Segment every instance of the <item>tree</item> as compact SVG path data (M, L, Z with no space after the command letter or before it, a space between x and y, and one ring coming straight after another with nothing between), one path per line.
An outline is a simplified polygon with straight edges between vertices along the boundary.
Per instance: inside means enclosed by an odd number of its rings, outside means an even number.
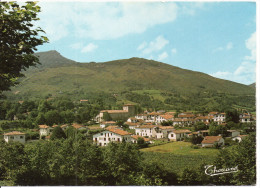
M216 177L215 182L215 184L222 185L255 185L256 181L256 141L255 134L252 134L246 138L239 143L239 144L220 150L220 152L214 163L217 169L225 168L238 167L238 172L233 173L225 175L226 176L220 176Z
M52 140L64 138L66 138L66 136L64 132L61 127L58 126L54 128L50 138Z
M137 140L137 144L139 148L144 148L148 147L148 143L146 143L142 137L139 137Z
M202 140L203 142L203 137L201 136L197 136L193 135L191 138L191 143L195 145L197 144L201 144Z
M40 11L40 7L34 2L27 2L25 6L21 6L14 2L0 2L0 32L1 30L0 40L0 95L2 91L9 90L11 86L17 85L17 78L24 76L20 71L25 70L31 66L35 66L39 61L38 57L34 56L34 51L36 51L36 47L48 41L47 37L38 35L45 32L39 27L33 29L33 22L40 19L36 16Z

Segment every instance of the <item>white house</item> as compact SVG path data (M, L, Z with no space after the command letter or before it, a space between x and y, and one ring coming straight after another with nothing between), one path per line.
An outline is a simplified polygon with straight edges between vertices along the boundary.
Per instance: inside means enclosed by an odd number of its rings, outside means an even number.
M120 129L112 128L93 135L93 142L100 146L105 146L109 144L107 143L114 142L122 142L123 140L127 142L132 142L131 133L128 132Z
M236 137L239 135L240 135L240 131L234 130L227 130L227 131L229 135L229 137L233 137L231 138Z
M184 130L174 130L168 133L168 139L172 141L178 141L184 139L185 137L189 137L188 136L191 132L192 131L186 129Z
M176 125L184 127L187 126L194 124L195 119L194 121L194 119L182 118L174 118L173 123L174 127Z
M25 142L25 133L23 133L18 131L14 131L12 132L11 132L3 134L4 135L4 139L8 144L11 140L11 142L14 141L19 142L24 144Z
M129 126L129 129L136 129L136 127L140 126L140 123L138 123L126 122L125 124Z
M212 121L212 116L199 116L195 118L195 122L202 122L207 125L208 124Z
M140 119L144 121L148 119L147 115L148 116L147 114L138 114L134 116L136 117L135 118L139 120Z
M143 137L145 136L150 137L150 138L155 136L155 132L154 127L155 129L156 125L142 125L140 126L135 128L135 131L136 135L143 136Z
M154 128L155 132L155 138L159 139L162 138L168 138L168 134L173 131L174 131L174 130L173 126L162 126Z
M136 123L138 122L138 119L134 117L131 117L127 119L127 122Z
M243 123L250 123L251 121L251 116L247 115L246 117L246 115L242 115L241 117L240 115L240 122Z
M51 133L53 128L46 125L39 125L39 131L40 137L45 136L51 135L49 134Z
M219 124L224 123L226 118L226 113L217 113L219 114L214 114L213 117L214 122L217 122Z
M165 115L159 115L155 117L155 122L158 123L162 123L164 121L171 121L175 118L173 117L175 116L167 114Z
M224 138L223 140L222 136L208 136L204 137L204 138L201 144L202 144L202 147L212 147L216 144L221 145L219 146L224 146Z

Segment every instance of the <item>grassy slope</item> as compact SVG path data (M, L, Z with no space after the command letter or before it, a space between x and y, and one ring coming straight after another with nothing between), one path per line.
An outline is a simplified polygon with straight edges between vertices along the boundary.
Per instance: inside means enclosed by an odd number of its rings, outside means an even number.
M32 68L25 72L26 78L21 80L21 84L11 90L14 92L18 91L22 94L27 93L33 93L34 95L51 93L54 94L60 91L65 92L69 92L81 90L84 91L95 91L118 92L126 90L147 90L168 91L182 93L186 93L197 92L203 90L240 94L254 94L254 89L245 85L215 78L203 73L186 70L166 64L150 60L139 58L133 58L129 59L112 61L103 63L77 63L63 57L55 51L51 51L38 54L42 63L38 68ZM155 93L155 97L159 99L161 96Z
M165 166L165 168L171 171L178 173L186 167L196 168L198 167L203 163L208 164L208 165L212 164L214 160L219 152L217 149L204 148L200 149L193 149L190 147L192 143L184 142L174 142L170 143L158 146L142 149L141 150L145 159L147 162L152 161L157 161L161 163Z

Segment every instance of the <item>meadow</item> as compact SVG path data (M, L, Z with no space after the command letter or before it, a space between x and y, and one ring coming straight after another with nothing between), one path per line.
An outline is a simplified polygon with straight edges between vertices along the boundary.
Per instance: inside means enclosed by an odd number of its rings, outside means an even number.
M172 142L170 143L169 143L157 146L146 148L140 150L143 154L143 156L146 162L155 161L162 164L167 170L177 173L181 172L184 168L188 167L194 169L194 168L198 168L203 164L209 165L212 164L219 152L219 150L211 148L205 148L195 149L191 148L192 143L184 142Z

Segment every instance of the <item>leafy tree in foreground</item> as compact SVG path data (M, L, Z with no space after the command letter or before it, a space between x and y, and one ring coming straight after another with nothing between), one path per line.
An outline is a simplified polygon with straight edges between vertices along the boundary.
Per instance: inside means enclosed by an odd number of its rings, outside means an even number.
M61 127L57 126L59 127L56 127L54 128L50 138L52 140L64 138L66 138L66 136L64 132Z
M246 138L239 143L240 144L234 145L232 146L222 150L220 150L220 153L215 161L215 165L218 169L225 168L229 168L238 166L238 172L225 175L226 176L217 176L214 180L216 184L223 185L254 185L256 182L256 141L255 134L252 134Z
M45 32L40 28L32 29L33 24L31 23L40 19L36 16L40 11L40 7L34 2L27 2L25 6L21 6L14 2L0 2L0 58L0 93L5 90L9 90L9 88L17 83L17 78L24 75L20 72L26 69L39 63L39 59L33 54L37 46L43 44L49 40L43 36L39 36L39 34Z

